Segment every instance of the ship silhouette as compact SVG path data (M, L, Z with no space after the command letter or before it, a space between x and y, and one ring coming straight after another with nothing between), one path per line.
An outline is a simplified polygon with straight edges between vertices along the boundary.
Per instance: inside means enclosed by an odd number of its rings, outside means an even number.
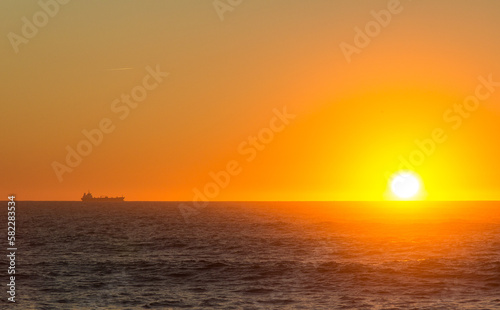
M89 190L88 193L84 193L81 199L81 200L85 202L89 201L93 202L100 201L108 201L113 202L120 201L124 201L125 196L117 197L109 197L107 196L93 197Z

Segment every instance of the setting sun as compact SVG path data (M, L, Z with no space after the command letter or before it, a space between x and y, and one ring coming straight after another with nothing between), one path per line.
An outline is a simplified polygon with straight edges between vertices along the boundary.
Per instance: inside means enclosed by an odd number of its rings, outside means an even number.
M415 198L419 193L421 189L421 182L416 174L409 172L400 172L392 177L390 184L391 192L398 198L404 200Z

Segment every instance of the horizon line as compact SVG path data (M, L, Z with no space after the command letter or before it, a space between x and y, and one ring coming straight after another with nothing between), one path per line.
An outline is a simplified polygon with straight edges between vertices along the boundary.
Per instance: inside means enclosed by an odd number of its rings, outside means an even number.
M473 199L469 200L217 200L199 201L209 203L216 202L399 202L399 203L403 202L407 203L408 202L500 202L500 200L484 199ZM191 200L125 200L120 202L168 202L191 203L195 201ZM15 202L84 202L80 200L24 200L16 199ZM10 200L0 200L2 202L6 202Z

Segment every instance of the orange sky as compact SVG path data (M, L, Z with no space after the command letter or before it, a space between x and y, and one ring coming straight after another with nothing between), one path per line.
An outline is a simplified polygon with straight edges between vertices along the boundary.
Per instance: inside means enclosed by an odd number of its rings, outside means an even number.
M421 151L414 142L428 140L436 129L446 137L412 167L421 177L429 200L465 200L500 199L500 146L500 87L494 85L491 91L479 78L500 82L500 1L402 1L388 23L347 61L340 46L344 42L354 47L356 30L376 20L371 11L389 10L388 1L245 1L220 15L210 1L71 1L66 4L45 0L54 16L22 42L24 19L43 18L42 9L36 1L24 2L6 1L0 2L1 56L0 190L5 198L12 193L25 200L77 200L87 188L97 195L125 195L127 200L192 200L196 188L203 192L213 180L209 173L232 169L211 193L213 200L381 200L387 189L387 175L399 170L401 159ZM66 164L67 146L75 149L85 138L81 131L96 129L104 118L113 129L73 168ZM483 101L465 117L454 110L454 106L472 98L480 84ZM122 101L122 94L139 93L146 84L146 99L132 108ZM72 170L61 173L54 169L55 162ZM169 75L146 78L156 69ZM282 121L283 108L293 117ZM248 137L260 135L259 141L254 145Z

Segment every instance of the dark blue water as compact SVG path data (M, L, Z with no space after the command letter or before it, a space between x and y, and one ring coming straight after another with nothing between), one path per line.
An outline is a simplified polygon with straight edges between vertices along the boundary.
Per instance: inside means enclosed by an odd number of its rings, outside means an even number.
M156 202L126 202L122 204L67 202L17 202L17 308L22 309L500 309L500 224L497 220L461 221L346 221L338 216L316 210L326 207L305 203L213 203L185 223L176 203ZM5 270L2 282L7 282L7 261L5 257L0 263L0 270ZM328 209L352 208L349 203L334 203ZM5 223L1 230L5 237ZM4 302L8 294L2 293Z

